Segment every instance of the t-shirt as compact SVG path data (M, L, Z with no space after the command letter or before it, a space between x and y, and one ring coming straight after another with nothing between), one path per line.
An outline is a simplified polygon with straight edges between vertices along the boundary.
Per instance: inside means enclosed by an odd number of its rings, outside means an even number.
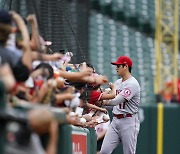
M22 61L21 57L20 57L17 55L12 53L9 49L5 48L4 47L0 45L0 63L3 64L8 63L10 66L12 70L15 77L16 81L26 81L28 79L29 75L29 71L27 67L27 66L24 65Z
M9 50L5 48L0 45L0 50L1 64L3 64L8 63L12 69L16 64L17 64L20 59L20 57L14 54L11 54L13 53Z

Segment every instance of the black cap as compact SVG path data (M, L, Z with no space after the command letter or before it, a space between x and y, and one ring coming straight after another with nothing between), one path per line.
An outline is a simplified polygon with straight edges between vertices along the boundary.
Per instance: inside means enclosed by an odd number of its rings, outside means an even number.
M11 24L12 20L12 18L10 14L6 11L2 10L0 10L0 25L1 23L4 24Z

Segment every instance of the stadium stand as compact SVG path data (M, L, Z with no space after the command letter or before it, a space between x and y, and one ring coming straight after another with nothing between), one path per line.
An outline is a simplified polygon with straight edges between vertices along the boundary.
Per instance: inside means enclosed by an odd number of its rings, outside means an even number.
M103 14L111 16L114 19L125 22L128 26L137 28L142 32L153 35L154 34L155 22L155 1L147 0L103 0L97 1L99 0L91 0L92 8L96 9L98 11Z

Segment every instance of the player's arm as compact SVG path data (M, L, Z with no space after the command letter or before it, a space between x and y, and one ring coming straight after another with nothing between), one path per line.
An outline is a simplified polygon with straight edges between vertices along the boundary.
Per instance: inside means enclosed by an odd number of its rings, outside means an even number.
M101 97L100 100L105 100L114 99L116 95L116 90L114 84L110 83L109 82L109 87L111 90L111 92L109 93L103 92Z
M128 101L138 92L138 88L136 84L132 83L128 83L120 93L113 99L106 103L108 105L115 106L113 105L118 105L125 102L126 100Z
M104 105L107 106L105 105L109 106L113 106L118 105L125 102L127 100L121 95L117 95L114 99L104 102L103 105Z

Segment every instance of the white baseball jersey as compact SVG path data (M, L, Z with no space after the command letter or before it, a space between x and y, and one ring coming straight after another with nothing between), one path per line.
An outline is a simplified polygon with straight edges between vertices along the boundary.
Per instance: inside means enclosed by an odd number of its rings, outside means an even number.
M127 101L123 102L119 102L121 103L113 107L113 113L116 114L126 114L128 113L133 114L138 113L140 101L140 86L137 80L132 76L126 80L122 82L122 79L120 79L115 82L116 94L117 95L121 95Z

